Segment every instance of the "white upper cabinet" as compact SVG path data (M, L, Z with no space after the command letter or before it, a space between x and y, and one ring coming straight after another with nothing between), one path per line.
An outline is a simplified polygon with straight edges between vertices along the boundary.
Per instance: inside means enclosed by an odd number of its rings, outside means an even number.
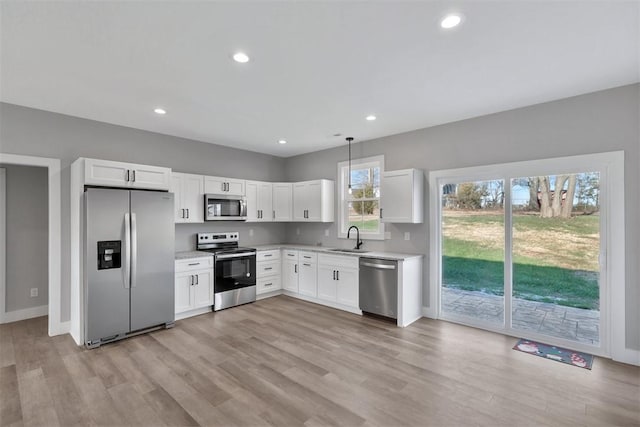
M293 221L300 222L334 222L334 181L323 179L318 180L293 183Z
M175 223L204 223L204 177L200 175L186 174L173 172L171 179L171 186L170 191L175 194Z
M286 222L292 220L292 212L293 198L292 194L293 188L293 184L289 183L272 183L272 220L278 222Z
M220 177L206 176L204 178L205 193L208 194L228 195L235 196L245 196L245 180Z
M169 190L170 184L171 169L163 167L145 165L87 158L84 162L85 185L90 185L146 189Z
M245 192L246 190L247 206L247 222L269 222L273 221L273 203L272 184L267 182L251 181L246 181Z
M422 223L424 214L424 186L423 184L424 176L422 171L417 169L405 169L407 170L387 171L383 173L381 185L381 218L382 222L391 223Z

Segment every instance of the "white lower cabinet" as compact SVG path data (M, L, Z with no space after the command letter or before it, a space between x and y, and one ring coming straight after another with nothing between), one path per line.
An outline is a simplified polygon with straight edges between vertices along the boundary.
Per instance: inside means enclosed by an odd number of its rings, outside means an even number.
M359 276L358 257L319 254L318 259L318 298L336 304L355 309L359 309Z
M285 250L283 251L282 270L282 285L283 289L292 292L297 293L299 288L298 287L298 251Z
M257 261L256 266L256 291L257 295L267 294L268 293L282 289L281 266L280 249L270 250L258 251L256 257Z
M213 304L213 261L212 257L197 258L180 260L176 260L175 271L175 310L176 318L182 318L210 311Z
M298 293L306 296L313 297L317 297L317 258L315 253L300 251L298 257L299 266L298 269Z

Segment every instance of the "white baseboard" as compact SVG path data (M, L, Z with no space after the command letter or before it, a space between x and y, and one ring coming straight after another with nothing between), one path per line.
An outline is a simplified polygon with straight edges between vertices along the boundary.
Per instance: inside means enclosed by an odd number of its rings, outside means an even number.
M615 361L633 365L640 366L640 351L626 348L623 353L613 355L613 360Z
M436 312L435 307L424 307L423 305L422 309L422 313L423 317L431 318L432 319L436 319Z
M179 314L175 314L175 320L181 320L186 318L195 316L211 312L212 310L212 306L205 306L207 307L203 307L189 311L180 313Z
M256 298L257 301L260 300L267 298L276 296L284 294L282 290L276 290L274 291L273 291L257 295Z
M48 315L48 305L44 305L35 307L7 312L1 314L0 323L9 323L32 318L44 316Z
M64 322L60 322L59 324L55 325L56 324L50 325L49 333L49 336L54 336L66 334L70 332L70 321L66 321Z

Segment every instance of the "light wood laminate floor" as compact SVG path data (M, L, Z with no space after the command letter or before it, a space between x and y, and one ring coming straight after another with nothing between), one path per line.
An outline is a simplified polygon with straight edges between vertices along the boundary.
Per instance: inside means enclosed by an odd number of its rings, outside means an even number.
M79 349L68 335L50 338L46 334L46 317L0 326L0 425L154 425L285 426L304 425L390 426L411 425L640 425L640 368L596 358L592 372L511 350L516 339L450 323L423 319L402 330L391 324L280 296L224 311L178 321L174 329L159 331L90 350Z

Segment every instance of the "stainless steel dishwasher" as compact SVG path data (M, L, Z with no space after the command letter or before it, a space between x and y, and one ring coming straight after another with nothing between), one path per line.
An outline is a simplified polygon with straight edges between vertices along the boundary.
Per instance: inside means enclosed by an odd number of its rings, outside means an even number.
M366 313L371 313L390 318L397 319L398 281L398 274L397 261L381 259L361 257L359 261L359 301L360 309Z

